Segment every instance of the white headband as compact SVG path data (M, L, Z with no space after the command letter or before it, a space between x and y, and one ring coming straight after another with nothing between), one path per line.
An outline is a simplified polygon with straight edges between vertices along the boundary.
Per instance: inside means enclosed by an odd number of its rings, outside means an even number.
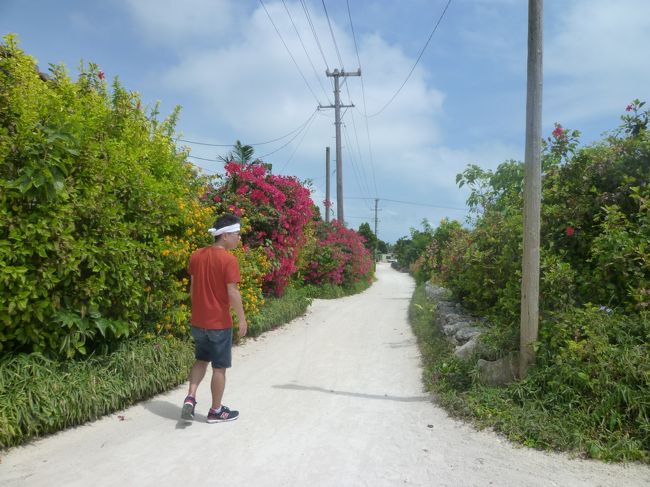
M217 229L213 228L209 228L208 231L211 235L216 237L225 233L230 233L239 232L240 230L240 224L234 224L229 226L228 226Z

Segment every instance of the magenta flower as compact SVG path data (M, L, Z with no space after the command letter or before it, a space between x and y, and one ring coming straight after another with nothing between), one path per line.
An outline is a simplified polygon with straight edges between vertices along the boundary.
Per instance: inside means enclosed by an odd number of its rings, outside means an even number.
M569 226L565 228L565 233L568 237L572 237L573 236L575 231L573 227Z
M561 127L563 126L557 125L555 129L552 133L552 135L556 138L558 138L565 134L565 129Z
M105 78L105 74L102 70L98 71L97 75L100 80L104 80Z
M625 109L625 111L629 112L633 110L634 108L635 107L631 104L629 104Z

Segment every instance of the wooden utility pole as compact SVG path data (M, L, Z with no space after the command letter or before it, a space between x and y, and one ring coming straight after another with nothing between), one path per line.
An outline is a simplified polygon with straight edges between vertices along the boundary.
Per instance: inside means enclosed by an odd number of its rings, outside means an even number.
M329 224L330 218L330 209L331 205L330 194L330 147L326 147L326 187L325 210L325 222Z
M342 164L341 143L341 119L340 108L354 107L354 105L341 105L340 98L340 88L339 77L361 76L361 69L351 73L336 69L331 73L328 68L326 75L334 78L334 86L335 104L326 106L319 105L319 108L335 108L336 146L336 166L337 206L337 219L341 224L345 225L344 216L343 193Z
M519 376L523 379L527 374L528 370L535 360L533 345L538 337L539 306L540 252L541 175L541 126L543 71L543 0L529 0L527 82L526 135L525 163L523 259L522 268Z

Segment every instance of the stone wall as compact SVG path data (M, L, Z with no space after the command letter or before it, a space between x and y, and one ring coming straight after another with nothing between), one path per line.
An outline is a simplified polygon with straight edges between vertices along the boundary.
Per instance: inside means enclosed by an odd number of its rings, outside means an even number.
M435 305L434 323L451 344L455 346L454 355L464 361L472 361L476 360L480 378L484 383L492 385L504 385L515 379L517 374L518 355L514 353L495 361L488 361L479 358L481 350L481 334L485 331L487 324L484 319L474 317L464 310L461 304L453 300L450 291L443 287L426 283L425 288L426 295Z

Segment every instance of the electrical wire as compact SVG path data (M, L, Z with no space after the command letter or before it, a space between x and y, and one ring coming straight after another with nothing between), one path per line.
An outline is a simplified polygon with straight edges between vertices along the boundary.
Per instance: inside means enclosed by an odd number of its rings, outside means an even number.
M294 157L305 138L311 126L311 124L315 118L316 117L312 117L310 123L305 129L302 136L291 155L280 169L279 173L282 173Z
M302 130L298 132L291 138L291 139L284 144L278 148L268 153L258 157L260 158L258 159L262 159L279 151L290 144L292 141L296 139ZM318 111L317 109L312 115L308 121L303 127L305 127L315 116Z
M299 0L302 6L314 37L317 45L322 57L325 64L327 70L329 71L329 67L317 34L313 23L307 6L305 0Z
M376 198L382 201L392 202L417 206L426 207L430 207L440 209L452 210L457 211L468 212L467 208L450 207L423 203L411 202L401 200L397 200L384 198ZM375 198L355 197L346 197L343 199L373 199Z
M368 181L360 177L359 172L360 174L360 169L358 168L353 155L353 151L349 151L351 164L357 185L361 193L365 193L363 186L361 183L361 179ZM351 146L347 129L346 125L343 125L343 132L348 146ZM366 203L367 207L369 205ZM367 190L367 183L366 188Z
M376 180L374 165L374 160L368 121L368 117L364 117L370 162L371 172L376 195L378 194ZM353 24L349 2L349 0L346 0L347 8L354 44L358 62L359 70L362 69L356 36ZM367 113L364 79L363 75L360 77L362 93L362 98L364 114Z
M432 38L443 18L452 0L448 0L446 5L443 11L434 27L429 36L424 46L421 50L417 59L404 81L398 89L388 101L380 110L375 113L371 115L364 115L369 118L374 117L382 113L392 102L397 96L410 78L415 68L419 62L424 52L428 46Z
M197 156L194 156L190 154L188 154L187 157L194 159L211 162L220 162L220 160L218 159L213 159L205 158Z
M310 64L316 78L327 100L331 105L331 101L323 85L320 77L318 74L310 56L306 48L301 36L290 12L286 4L285 0L282 0L282 3L294 29L305 54Z
M299 126L288 133L282 136L268 141L255 143L250 143L245 145L255 146L264 145L278 141L286 138L293 134L304 127L311 119L318 110L319 109L315 109L307 120L306 120ZM189 140L180 138L177 138L174 140L193 144L205 146L220 147L232 147L234 144L218 144L203 142Z
M344 66L340 53L335 37L326 6L324 0L322 0L322 3L325 13L329 27L329 28L337 54L340 66L344 71Z
M268 153L256 158L261 159L267 156L275 153L279 151L288 145L299 136L301 132L306 128L315 117L319 110L315 110L307 121L301 125L298 130L294 136L288 141L284 144L276 149ZM222 162L222 159L212 159L195 156L188 154L187 157L204 161L213 162Z
M316 100L318 105L321 104L306 78L284 40L266 7L263 0L259 0L275 30L295 65L308 88Z

